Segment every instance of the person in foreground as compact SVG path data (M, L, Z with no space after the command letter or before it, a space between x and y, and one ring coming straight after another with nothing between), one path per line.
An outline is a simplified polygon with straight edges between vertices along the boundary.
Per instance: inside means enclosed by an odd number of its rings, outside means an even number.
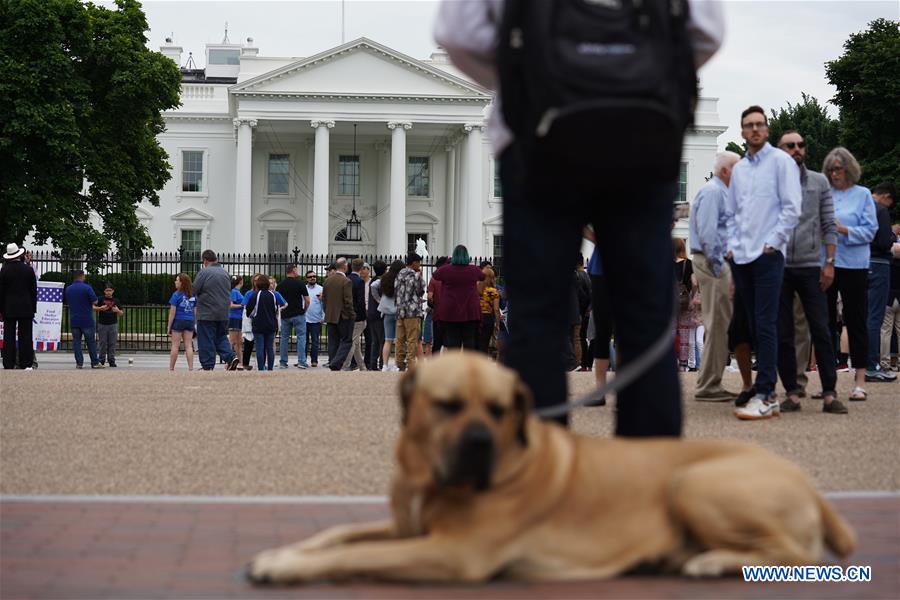
M822 561L825 546L843 558L855 549L855 534L796 465L757 446L735 442L665 439L602 439L577 436L559 425L530 416L531 393L514 372L475 352L448 352L409 371L400 380L402 428L396 448L396 469L391 491L391 521L334 527L303 542L259 553L248 567L247 577L255 583L281 583L362 577L409 581L484 581L498 574L517 580L570 580L614 577L640 565L654 564L662 571L694 576L717 576L737 572L745 565L807 565Z

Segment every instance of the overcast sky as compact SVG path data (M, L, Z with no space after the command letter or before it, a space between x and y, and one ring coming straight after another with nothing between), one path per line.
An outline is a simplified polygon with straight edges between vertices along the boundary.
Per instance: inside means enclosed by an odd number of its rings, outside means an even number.
M851 33L864 30L869 22L879 17L900 19L900 2L851 0L741 1L725 1L726 35L722 50L700 71L703 95L719 98L719 119L731 128L718 139L722 149L728 141L740 141L737 124L741 110L752 103L768 109L799 101L803 91L825 103L835 94L825 78L824 63L841 55L843 43ZM149 0L143 3L150 27L148 44L156 50L170 34L184 49L184 61L190 50L202 67L205 42L221 43L227 21L230 41L239 43L252 36L262 56L309 56L341 43L341 0L228 1L192 1ZM346 2L344 28L347 41L364 36L416 58L427 58L436 48L431 34L438 3L426 0L359 0ZM828 105L834 117L838 110Z

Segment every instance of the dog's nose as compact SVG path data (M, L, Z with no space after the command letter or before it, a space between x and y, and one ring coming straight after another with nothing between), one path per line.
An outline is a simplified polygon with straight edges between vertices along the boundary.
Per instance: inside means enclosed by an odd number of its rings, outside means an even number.
M467 426L464 430L460 438L460 447L467 453L480 454L491 450L493 443L493 438L490 430L483 423L474 423Z

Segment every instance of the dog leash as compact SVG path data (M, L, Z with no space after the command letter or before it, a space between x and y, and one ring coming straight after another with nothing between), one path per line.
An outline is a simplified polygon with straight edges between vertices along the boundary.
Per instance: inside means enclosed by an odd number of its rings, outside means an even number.
M614 379L584 395L573 402L562 403L533 411L535 415L544 418L550 418L564 415L578 408L598 402L607 394L620 391L632 383L646 371L659 361L674 343L678 312L678 306L677 301L674 306L672 318L666 331L646 352L633 362L617 372Z

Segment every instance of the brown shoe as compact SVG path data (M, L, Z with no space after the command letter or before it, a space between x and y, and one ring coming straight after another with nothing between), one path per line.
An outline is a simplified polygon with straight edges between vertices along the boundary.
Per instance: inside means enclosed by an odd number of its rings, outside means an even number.
M839 400L835 399L828 403L823 404L823 413L842 414L848 414L848 410Z

